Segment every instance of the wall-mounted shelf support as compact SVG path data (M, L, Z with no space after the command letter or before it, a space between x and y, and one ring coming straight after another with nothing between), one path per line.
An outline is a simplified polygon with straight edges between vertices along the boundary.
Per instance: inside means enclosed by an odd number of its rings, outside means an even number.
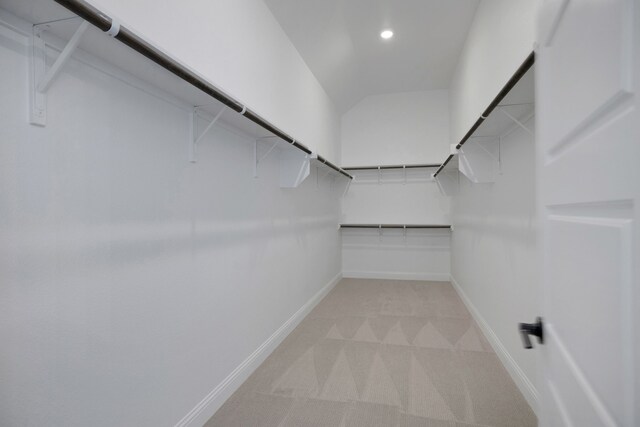
M31 40L31 68L30 91L31 95L30 116L30 124L41 126L46 126L46 93L57 77L76 49L89 26L88 21L83 21L80 25L48 71L46 68L46 44L42 38L43 32L48 28L48 24L33 25Z
M506 109L534 105L534 102L509 102L503 103L504 100L529 71L535 62L535 54L533 51L521 65L459 142L454 147L458 150L453 150L432 176L438 184L441 192L446 195L450 195L451 191L458 191L450 185L450 180L440 177L451 160L456 157L458 161L458 170L475 183L482 183L495 182L495 164L497 163L497 172L502 173L501 154L501 147L502 139L519 127L523 129L532 136L535 132L524 124L536 113L534 112L524 117L520 115L516 116ZM508 120L516 123L512 130L503 130L508 124L496 122L497 117L491 114L497 108ZM479 142L475 144L466 144L471 138L489 138L497 143L492 148L488 148ZM485 136L479 136L475 133L482 125L485 130L488 128L493 130L492 134ZM523 94L519 93L516 97Z
M342 168L346 171L376 170L381 169L381 170L398 169L407 169L430 168L435 168L439 167L439 164L404 164L402 165L386 165L364 166L349 166Z
M521 128L531 135L534 135L534 131L528 128L526 125L511 114L503 107L500 107L499 110L506 116L514 122Z
M354 178L345 171L321 156L315 154L310 158L313 151L238 101L229 96L194 72L177 61L169 55L159 50L141 37L85 0L53 0L93 25L97 28L140 54L183 81L214 99L270 133L282 139L300 152L297 157L307 160L306 175L302 166L293 174L294 178L299 175L304 178L292 182L301 182L308 174L308 162L312 157L349 179ZM34 123L44 125L44 108L41 115L32 114ZM34 51L44 51L44 45L40 48L37 41L38 37L33 37L35 46ZM43 104L42 100L34 96L32 104L37 107ZM195 132L191 129L189 145L194 141ZM190 149L190 159L195 158L195 150ZM33 92L37 93L35 83ZM281 177L289 174L282 172ZM35 68L44 66L36 64ZM299 161L293 163L305 164ZM284 182L290 182L286 178Z
M469 139L475 139L476 144L491 158L498 163L500 162L500 146L498 143L498 149L496 153L486 148L482 141L479 140L484 139L491 143L500 142L501 138L500 136L496 137L474 136Z
M495 161L497 158L497 154L490 151L485 147L477 142L473 144L465 144L459 151L459 171L474 183L490 183L495 181Z
M254 178L258 178L258 167L259 163L266 159L279 144L280 142L280 138L275 136L264 137L260 138L255 141L254 150ZM261 156L258 156L258 144L260 140L265 140L267 139L275 139L275 141L267 151L266 153Z
M202 133L197 137L194 136L197 134L197 127L198 107L194 107L194 108L191 114L192 127L190 136L189 141L190 146L189 155L189 161L195 164L196 159L197 146L199 143L214 126L228 107L224 106L216 115L211 121Z
M280 188L296 188L310 175L310 160L318 158L314 153L308 154L299 151L287 150L283 150L280 154Z
M348 180L346 185L345 188L344 193L343 191L342 197L345 197L346 195L347 194L352 182L352 180Z
M435 181L441 194L445 196L453 196L457 195L459 188L459 171L456 169L452 170L449 170L442 172L436 176L433 177Z

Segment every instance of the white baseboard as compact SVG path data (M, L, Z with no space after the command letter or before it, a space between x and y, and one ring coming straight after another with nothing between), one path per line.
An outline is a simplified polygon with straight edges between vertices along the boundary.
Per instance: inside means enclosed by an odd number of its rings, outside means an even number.
M224 403L276 348L287 336L342 278L342 274L339 273L293 315L259 347L235 369L183 418L174 427L202 427Z
M489 325L472 302L466 295L461 287L452 275L450 280L454 288L481 329L491 345L493 349L507 370L517 386L529 404L533 411L537 413L539 406L539 399L537 391L535 387L531 382L500 340L498 336Z
M368 272L358 271L345 271L341 274L345 278L377 279L396 280L412 280L435 281L449 281L451 275L440 273L414 273L392 272L366 271Z

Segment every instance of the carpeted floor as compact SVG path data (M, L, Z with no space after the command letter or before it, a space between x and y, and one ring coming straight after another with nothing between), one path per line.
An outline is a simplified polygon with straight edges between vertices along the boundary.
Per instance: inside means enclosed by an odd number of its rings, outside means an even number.
M293 426L393 427L536 426L535 416L468 312L449 282L439 282L343 279L208 422L207 427Z

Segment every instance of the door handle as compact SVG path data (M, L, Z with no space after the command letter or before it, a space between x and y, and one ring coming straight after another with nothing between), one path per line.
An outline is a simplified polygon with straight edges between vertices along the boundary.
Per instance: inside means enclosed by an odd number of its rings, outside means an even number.
M536 336L539 343L544 345L543 323L541 317L536 317L536 323L519 323L519 330L522 336L523 344L525 349L530 349L533 347L529 336L530 335Z

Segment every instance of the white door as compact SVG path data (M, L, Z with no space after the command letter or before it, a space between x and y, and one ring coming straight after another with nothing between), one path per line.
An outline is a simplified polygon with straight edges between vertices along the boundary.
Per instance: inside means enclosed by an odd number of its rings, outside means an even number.
M640 0L544 0L538 20L538 45L536 61L538 148L538 203L541 232L544 345L534 344L540 353L542 371L539 386L541 398L540 426L640 426L640 104Z

